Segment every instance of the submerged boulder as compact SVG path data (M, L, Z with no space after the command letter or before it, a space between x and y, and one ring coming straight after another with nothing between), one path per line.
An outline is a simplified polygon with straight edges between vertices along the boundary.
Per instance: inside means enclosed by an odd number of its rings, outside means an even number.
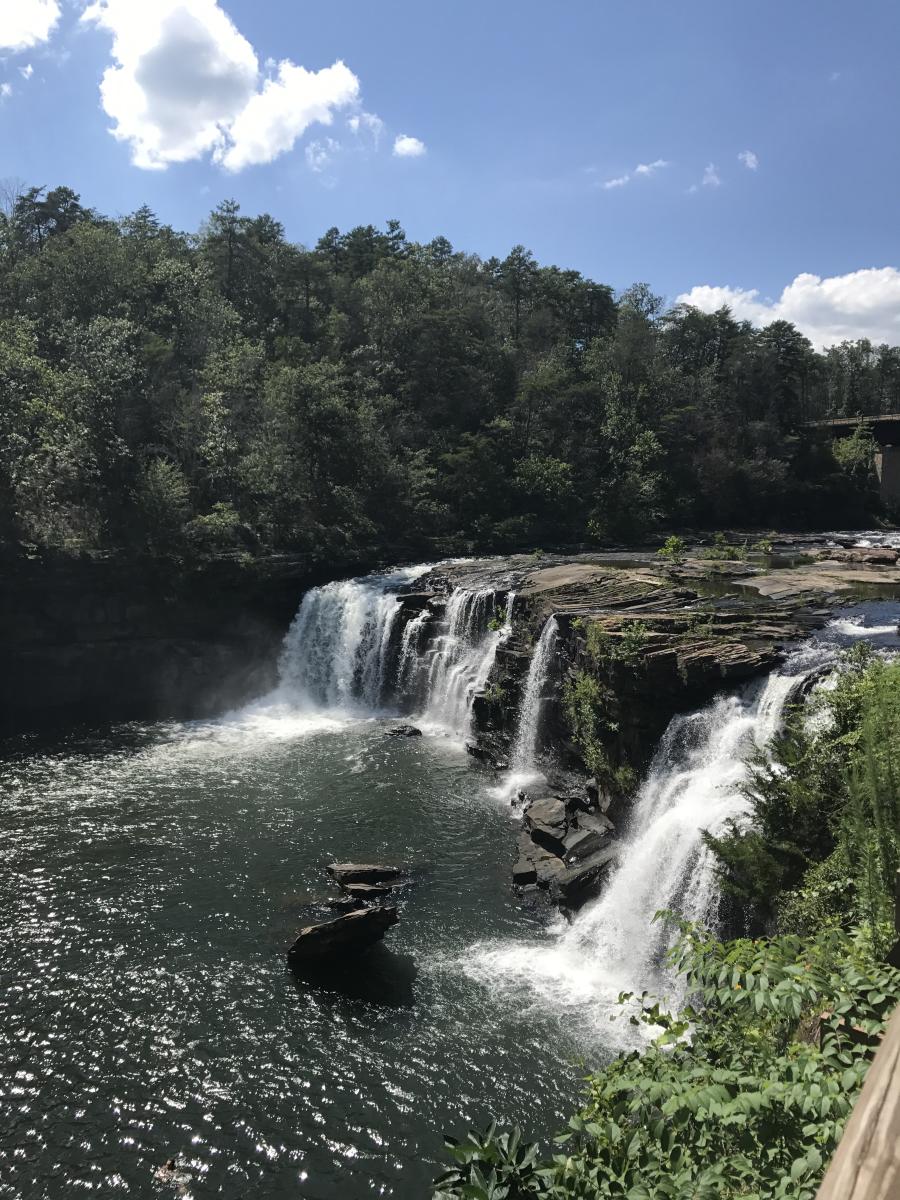
M389 928L398 923L399 918L396 907L383 907L360 908L328 921L301 928L288 952L288 959L294 963L328 960L346 954L358 953L381 940Z
M404 872L403 867L385 864L359 863L331 863L327 868L330 875L343 887L349 884L373 884L386 883L399 880Z

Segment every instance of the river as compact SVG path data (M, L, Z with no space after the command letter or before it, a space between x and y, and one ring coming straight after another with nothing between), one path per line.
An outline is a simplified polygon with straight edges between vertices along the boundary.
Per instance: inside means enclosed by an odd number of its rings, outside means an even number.
M6 935L0 956L0 1198L98 1195L340 1198L425 1196L439 1164L442 1133L497 1120L521 1123L532 1137L555 1132L578 1103L583 1059L596 1066L616 1048L603 1009L613 963L600 931L611 901L601 898L565 929L541 905L522 904L509 885L515 828L494 779L463 752L464 696L485 679L485 664L508 628L509 603L476 597L448 605L446 625L431 646L416 654L424 674L413 687L429 737L385 737L397 672L387 664L396 607L383 578L342 594L322 589L304 605L286 642L281 689L271 697L218 720L81 730L54 742L22 738L5 745L0 769L0 913ZM334 859L405 861L413 878L401 901L401 923L355 970L312 982L294 976L282 953L311 903L331 892L323 866ZM740 755L761 721L769 730L778 717L759 686L696 719L694 741L672 734L651 769L633 842L652 835L653 813L684 803L695 825L711 795L726 816L739 807ZM848 613L826 634L827 652L862 635L894 646L897 605L869 605ZM657 828L652 853L666 857Z

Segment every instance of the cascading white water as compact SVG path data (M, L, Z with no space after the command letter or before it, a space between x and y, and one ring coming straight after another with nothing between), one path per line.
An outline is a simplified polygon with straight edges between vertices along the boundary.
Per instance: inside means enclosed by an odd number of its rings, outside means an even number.
M513 594L508 594L504 621L499 628L493 628L497 593L489 589L475 591L456 587L449 599L439 633L432 638L421 668L425 677L425 708L421 716L423 723L447 732L456 737L463 737L469 732L473 697L486 685L500 642L510 635Z
M552 614L545 622L533 652L522 691L522 698L519 708L516 733L510 757L510 768L501 785L493 793L503 800L512 799L519 791L543 777L537 768L541 719L544 705L544 693L549 675L558 635L558 623Z
M551 616L545 623L531 658L519 713L517 733L511 758L511 766L514 771L527 771L534 767L538 750L538 741L543 704L543 691L547 682L551 662L558 634L558 626L555 616Z
M302 708L347 710L353 708L377 710L384 700L388 686L388 665L401 602L396 590L428 572L429 566L418 566L364 579L336 582L311 590L304 598L285 639L279 662L280 694L292 703Z
M579 912L570 925L558 921L543 942L481 945L467 957L465 969L492 987L526 992L548 1000L554 1008L594 1005L594 1015L608 1013L622 990L665 990L668 984L662 965L670 934L652 918L659 909L671 908L692 921L714 921L719 894L711 855L703 843L702 829L720 833L727 821L746 815L747 754L765 745L781 724L786 703L811 671L834 659L837 647L823 643L815 653L806 646L766 680L738 695L720 697L703 710L671 720L636 801L619 864L601 897Z
M271 700L305 711L345 714L376 713L392 700L409 709L422 704L422 723L458 737L468 733L473 697L487 682L498 644L510 634L514 594L508 593L504 622L498 628L495 621L496 594L492 589L473 590L457 588L448 599L445 612L439 620L429 607L398 629L402 601L399 590L433 568L424 565L366 578L337 582L313 589L306 595L284 641L279 663L280 687Z

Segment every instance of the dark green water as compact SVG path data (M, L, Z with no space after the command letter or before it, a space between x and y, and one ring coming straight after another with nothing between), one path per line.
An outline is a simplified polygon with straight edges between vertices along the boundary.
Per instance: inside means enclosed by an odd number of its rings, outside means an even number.
M0 1194L5 1198L97 1195L352 1198L428 1196L444 1130L484 1123L491 1113L543 1135L558 1129L579 1097L580 1032L466 979L460 967L471 944L484 937L517 937L543 922L515 901L508 882L515 827L487 790L491 781L458 749L439 739L390 740L379 722L334 723L263 717L206 724L128 727L50 747L8 745L0 771L0 915L4 932L0 961ZM386 858L413 864L415 881L402 900L401 923L352 975L314 984L294 978L281 953L310 902L330 891L322 866L333 858ZM156 1178L156 1170L176 1156L176 1177Z

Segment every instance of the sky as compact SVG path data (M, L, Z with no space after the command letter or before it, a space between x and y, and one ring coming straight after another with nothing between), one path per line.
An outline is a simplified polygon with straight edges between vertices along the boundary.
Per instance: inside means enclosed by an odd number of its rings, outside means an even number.
M0 0L0 179L74 188L86 204L115 217L148 203L164 222L194 231L220 199L235 198L247 214L270 211L293 241L312 246L325 230L398 219L412 239L447 236L457 249L500 258L521 242L542 262L573 268L618 290L643 279L671 303L684 299L710 311L728 302L737 315L761 324L778 316L794 321L818 346L860 335L900 345L900 139L896 128L900 111L900 4L889 0L758 0L752 5L722 0L462 0L442 4L405 0Z

